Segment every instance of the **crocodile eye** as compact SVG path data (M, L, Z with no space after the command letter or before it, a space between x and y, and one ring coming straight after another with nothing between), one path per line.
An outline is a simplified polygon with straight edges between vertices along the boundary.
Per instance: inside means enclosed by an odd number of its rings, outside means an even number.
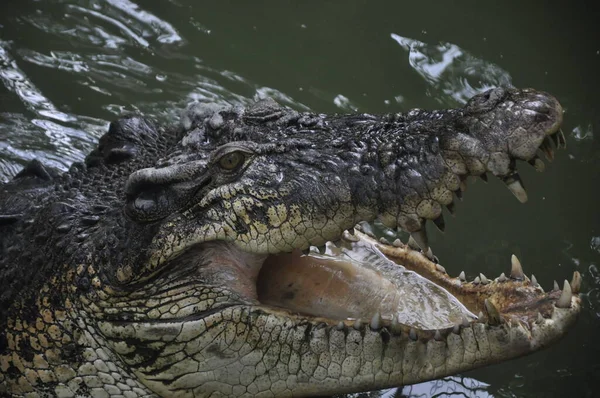
M245 159L245 154L239 151L235 151L227 154L220 158L219 162L219 166L224 170L231 171L237 168L242 165Z

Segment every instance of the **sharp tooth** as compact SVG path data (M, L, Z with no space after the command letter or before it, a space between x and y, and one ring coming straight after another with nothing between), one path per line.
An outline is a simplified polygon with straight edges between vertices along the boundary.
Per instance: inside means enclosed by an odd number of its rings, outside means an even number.
M503 282L507 280L507 279L504 273L501 273L499 277L498 278L498 282Z
M540 149L544 154L546 158L551 163L554 159L554 154L552 146L551 141L547 136L540 145Z
M571 284L572 292L577 295L580 291L582 279L580 274L579 271L575 271L572 279Z
M481 273L480 272L480 277L482 285L483 284L488 284L489 282L489 281L485 275Z
M567 144L565 136L563 131L561 130L563 129L559 129L558 134L557 132L558 140L561 147L566 149L566 144ZM559 147L558 145L557 147Z
M385 245L389 245L391 243L384 237L380 237L379 242Z
M354 323L353 326L354 329L359 330L361 329L361 325L362 323L360 318L357 318Z
M479 175L480 179L481 179L485 182L487 183L488 182L488 178L486 173L482 173L484 174Z
M392 316L391 325L390 327L392 332L398 334L402 333L401 332L401 327L397 319L393 314Z
M394 240L393 245L393 246L398 247L402 247L403 245L402 241L398 238Z
M535 156L535 157L528 161L528 163L532 165L538 172L543 172L545 169L545 165L544 163L539 157Z
M461 271L460 275L459 273L459 278L462 282L466 281L466 276L464 271Z
M424 228L420 230L412 233L411 234L411 239L412 237L420 249L426 252L429 247L428 244L428 239L427 234L425 229ZM410 240L409 243L410 245Z
M446 207L448 210L450 214L454 215L455 213L455 207L454 203L449 203L451 204L446 205Z
M343 330L345 325L343 321L341 321L336 325L336 329L339 330Z
M485 299L484 303L488 316L488 323L491 325L497 325L501 323L502 323L502 319L498 310L495 306L489 299Z
M531 281L532 285L535 287L539 286L539 283L538 283L536 278L535 275L532 274Z
M541 313L539 312L538 311L537 318L537 322L541 324L542 323L544 322L544 319Z
M443 340L441 334L439 330L436 330L434 337L435 340L437 341L441 341Z
M460 324L455 324L457 325L454 325L452 332L455 334L459 334L460 332Z
M342 235L343 239L350 242L356 242L360 239L352 233L349 232L350 230L346 230L348 231L344 231ZM353 232L355 230L353 229L352 229Z
M557 281L555 279L553 286L553 290L556 291L560 290L559 286Z
M524 273L520 262L518 258L513 254L511 258L511 272L510 277L514 279L521 280L525 279L524 278Z
M377 330L380 328L382 321L381 322L381 317L379 312L377 312L372 318L370 324L371 329L376 330Z
M476 284L482 283L481 282L480 277L478 276L474 279L473 283Z
M527 194L518 173L514 173L509 176L504 178L503 181L514 196L522 203L527 202Z
M444 232L445 228L445 221L442 214L439 214L441 215L437 218L433 220L434 223L438 229L442 232Z
M433 254L431 247L429 247L425 253L425 256L430 260L434 262L436 262L436 258Z
M570 308L571 304L572 294L572 290L570 285L568 281L566 280L565 279L562 293L555 305L559 308Z
M464 327L468 327L470 322L469 321L465 315L463 313L462 318L462 326Z
M416 341L418 337L417 334L416 330L413 328L411 328L409 332L409 336L411 340Z
M478 314L478 320L480 321L482 320L484 315L482 311L481 310Z
M441 265L440 264L436 264L436 267L437 271L438 271L445 274L446 272L445 268Z

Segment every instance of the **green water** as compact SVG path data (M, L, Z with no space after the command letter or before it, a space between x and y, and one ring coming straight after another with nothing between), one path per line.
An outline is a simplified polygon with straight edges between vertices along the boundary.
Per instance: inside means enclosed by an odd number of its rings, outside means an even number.
M190 0L100 1L2 1L0 11L0 180L9 179L32 157L65 170L72 161L82 160L110 121L127 112L138 111L167 122L176 120L178 109L193 100L243 103L268 95L291 107L326 112L398 112L414 107L433 108L459 105L470 95L495 85L528 86L552 92L566 108L564 130L569 145L541 176L525 164L519 169L529 193L529 203L522 205L497 181L471 185L455 217L447 220L446 234L430 231L434 251L452 275L464 269L471 278L482 272L490 278L508 270L511 253L519 255L528 274L534 273L544 288L551 288L553 279L563 280L579 269L583 276L584 309L578 323L559 344L528 357L428 383L381 392L385 396L593 397L600 377L600 221L597 210L600 175L599 100L600 46L592 13L577 4L561 3L559 8L540 1L393 1L385 2L359 1L195 2Z

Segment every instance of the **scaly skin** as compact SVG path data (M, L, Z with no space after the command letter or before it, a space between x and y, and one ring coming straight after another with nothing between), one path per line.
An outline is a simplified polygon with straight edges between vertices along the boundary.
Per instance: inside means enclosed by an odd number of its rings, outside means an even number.
M299 114L265 100L248 109L196 106L186 110L180 129L162 129L143 119L131 118L114 123L84 165L74 165L69 172L59 176L35 162L0 191L1 276L0 355L0 394L19 396L239 396L309 396L378 389L423 381L528 354L560 338L573 323L580 308L578 274L560 290L544 293L538 285L524 277L517 260L509 277L462 282L432 262L424 227L426 219L443 229L442 206L450 207L466 176L492 174L502 179L519 200L527 200L514 166L516 160L528 161L539 168L544 164L535 156L538 148L551 157L550 138L565 143L558 131L563 112L554 97L532 90L495 89L475 97L463 108L433 112L414 110L404 115L335 115ZM300 257L299 251L344 237L350 249L361 243L378 246L383 254L446 288L474 313L483 312L478 320L467 318L451 327L426 331L376 312L369 320L309 316L261 303L257 280L277 285L277 277L259 274L268 253ZM359 222L377 219L410 232L422 252L397 243L393 246L375 242L360 232L351 237L345 232ZM387 276L395 271L390 266L376 270Z

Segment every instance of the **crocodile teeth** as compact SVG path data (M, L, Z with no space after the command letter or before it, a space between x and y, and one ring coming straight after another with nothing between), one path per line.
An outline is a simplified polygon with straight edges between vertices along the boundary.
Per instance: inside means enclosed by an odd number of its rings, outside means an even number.
M566 148L566 139L563 131L560 129L558 133L557 133L559 145L557 145L557 148L562 147L562 148Z
M538 283L536 278L535 275L532 274L531 281L532 285L535 287L539 286L539 283Z
M339 330L343 330L345 325L343 321L341 321L336 325L336 329Z
M398 334L402 333L401 332L401 328L399 323L396 317L394 316L392 316L391 325L390 327L392 332Z
M521 280L525 279L524 278L524 274L521 263L520 262L518 258L513 254L511 257L511 272L510 277L514 279Z
M480 277L482 285L483 284L488 284L489 282L489 281L485 275L481 273L480 272Z
M421 229L421 230L411 233L411 238L413 239L420 249L426 252L429 247L428 244L428 238L425 229ZM409 246L410 244L410 239L409 241Z
M362 323L360 318L357 318L353 324L353 328L357 330L359 330L361 329L361 325Z
M372 318L370 322L370 325L371 329L376 330L377 330L380 328L382 321L381 317L379 312L377 312Z
M559 308L570 308L571 304L572 294L572 290L570 285L568 281L566 280L565 279L562 293L555 305Z
M411 340L416 341L418 337L417 334L416 330L413 328L411 328L409 332L409 336Z
M469 321L467 317L463 314L462 317L462 326L464 327L468 327L469 325Z
M434 255L430 246L425 253L425 256L430 260L435 263L437 263L437 259Z
M480 284L481 282L480 277L478 276L474 279L473 284Z
M458 335L460 332L460 324L455 324L452 331L453 333Z
M351 233L350 230L348 230L344 231L342 235L343 239L350 242L355 242L359 241L359 238L353 234L354 230L353 228Z
M446 268L439 264L436 264L435 266L437 270L438 271L445 274L446 272Z
M580 274L579 271L575 271L572 279L571 284L572 292L577 295L580 291L582 279Z
M385 245L389 245L391 243L384 237L380 237L379 242Z
M518 173L513 173L513 174L504 178L503 181L511 192L521 203L525 203L528 199L526 191L523 186L522 181Z
M546 137L540 146L540 150L544 153L545 156L548 161L551 162L554 160L554 154L551 141L548 137Z
M504 273L501 273L499 277L497 279L498 282L503 282L507 280L507 279Z
M440 214L440 216L433 220L434 223L438 229L442 232L444 232L445 228L445 221L442 214Z
M502 323L502 319L498 310L495 306L489 299L485 299L484 303L486 311L488 315L488 323L491 325L497 325L501 323Z
M535 157L528 161L528 163L532 165L538 172L543 172L545 169L545 164L539 157L535 156Z
M392 243L394 247L402 247L403 245L402 241L398 238L394 240L393 243Z
M459 275L459 279L464 282L466 281L466 276L464 271L460 271L462 272Z
M553 290L556 291L560 290L559 286L557 281L555 280L553 284Z
M544 319L541 313L539 311L537 315L537 320L535 321L539 324L542 324L544 321Z
M436 330L434 337L435 340L438 341L442 341L443 339L441 334L439 330Z

